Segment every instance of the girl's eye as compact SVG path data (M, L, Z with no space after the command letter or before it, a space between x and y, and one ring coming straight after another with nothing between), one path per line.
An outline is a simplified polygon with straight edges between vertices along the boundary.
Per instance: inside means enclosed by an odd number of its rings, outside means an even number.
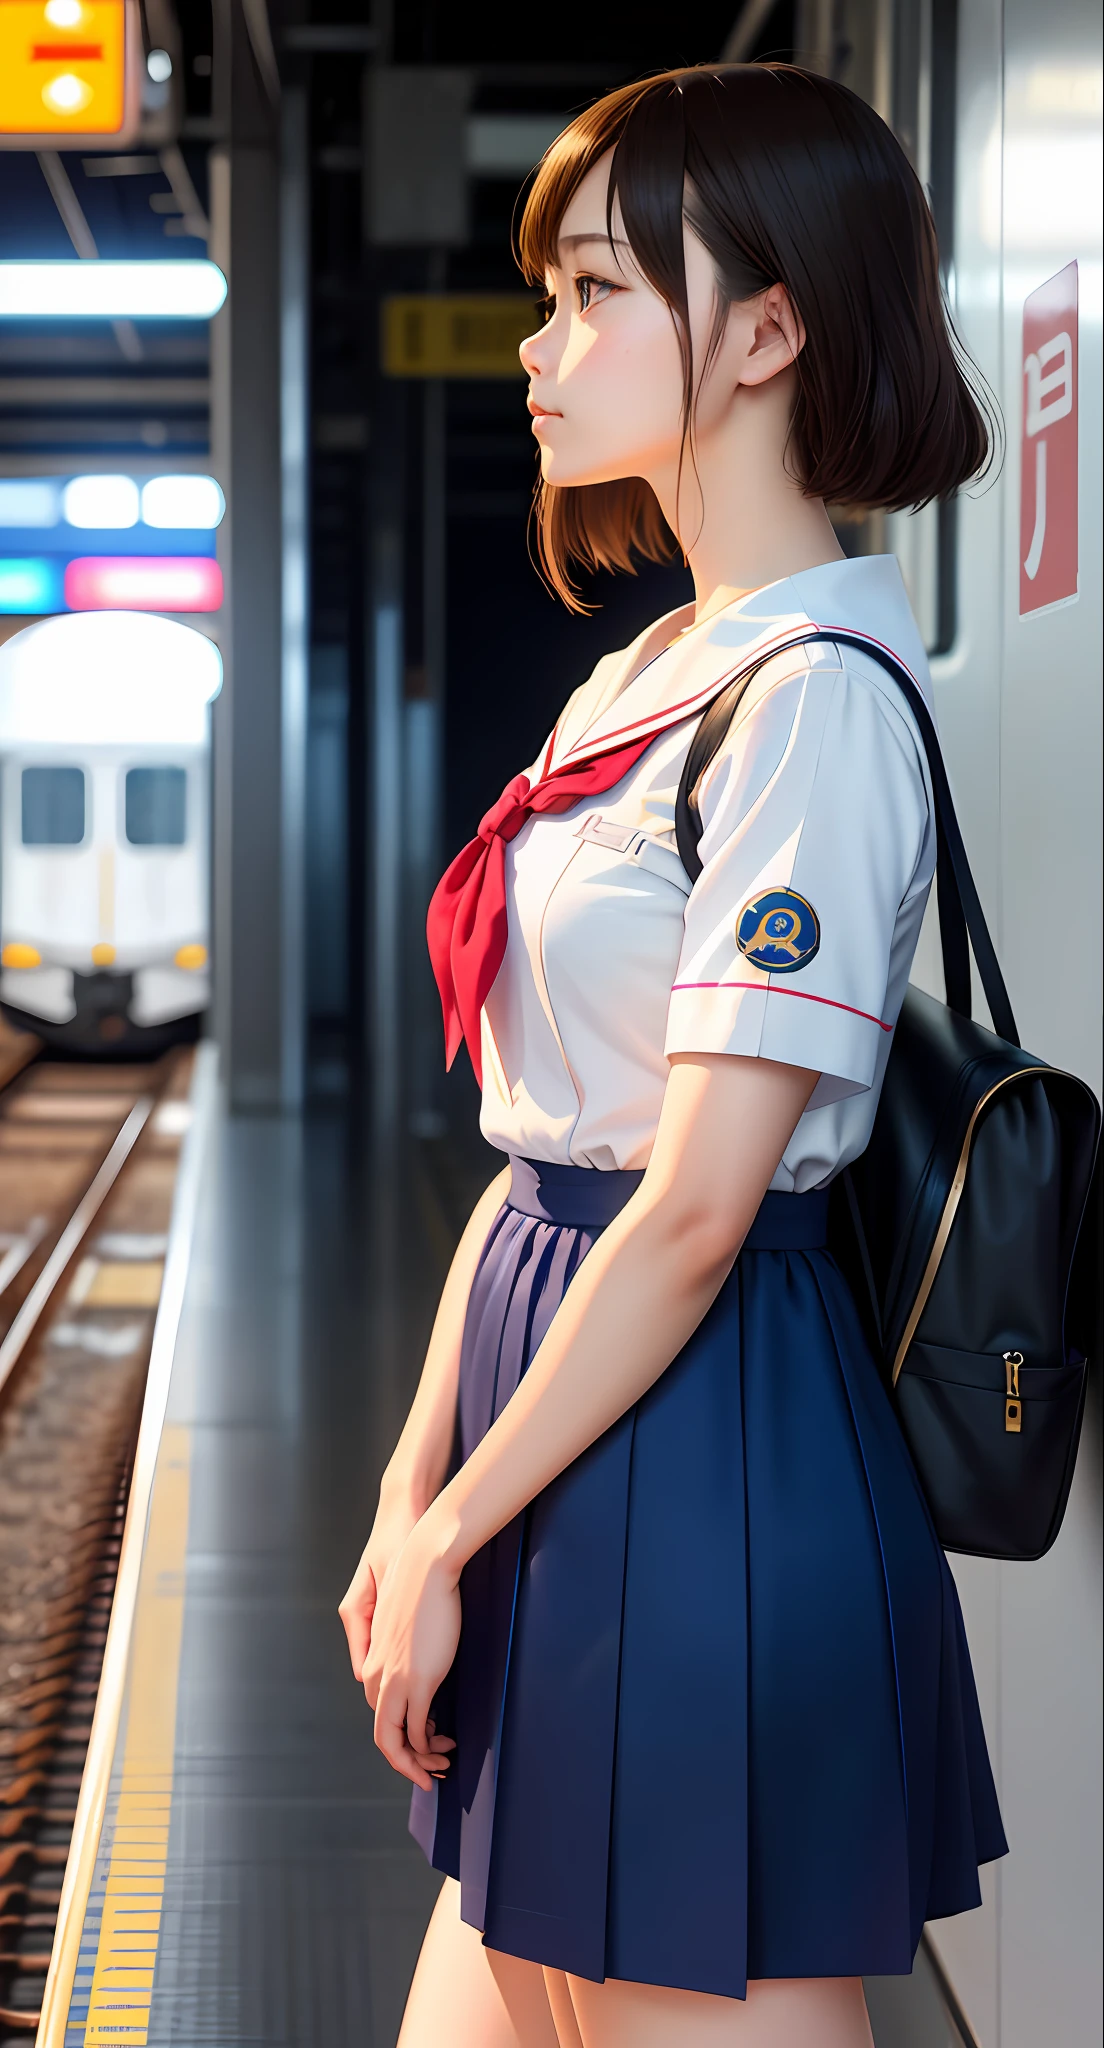
M537 300L536 304L537 310L543 325L552 319L556 309L556 294L546 294Z
M589 274L582 274L575 277L574 281L578 295L580 311L584 313L593 305L603 302L616 288L608 282Z

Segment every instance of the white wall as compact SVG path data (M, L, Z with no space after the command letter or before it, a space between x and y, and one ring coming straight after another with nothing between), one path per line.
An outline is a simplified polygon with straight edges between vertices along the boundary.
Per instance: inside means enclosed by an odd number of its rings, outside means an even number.
M1101 1018L1101 63L1099 8L1084 0L961 0L955 280L959 327L1002 403L1008 447L1000 480L961 506L958 644L935 666L941 724L975 873L994 926L1024 1044L1100 1086ZM985 1877L984 1908L931 1930L983 2048L1096 2048L1101 2038L1101 1600L1099 1445L1089 1425L1062 1534L1046 1560L1023 1566L954 1559L1012 1854ZM1074 257L1080 270L1080 588L1076 602L1024 619L1019 616L1019 495L1023 300Z

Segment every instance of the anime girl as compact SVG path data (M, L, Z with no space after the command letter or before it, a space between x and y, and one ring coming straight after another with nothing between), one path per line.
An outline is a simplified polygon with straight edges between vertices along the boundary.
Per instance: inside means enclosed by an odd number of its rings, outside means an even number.
M341 1611L384 1756L414 1784L412 1828L445 1880L410 1991L400 2048L870 2048L862 1975L909 1972L923 1922L979 1903L978 1866L1005 1847L955 1589L848 1289L825 1243L830 1182L867 1144L936 860L930 783L918 730L876 651L888 647L930 694L926 657L892 556L845 560L825 505L899 508L950 495L986 465L990 435L944 319L933 225L920 185L888 128L843 86L793 67L678 69L611 94L568 126L541 163L520 227L521 262L546 292L547 321L521 347L541 464L540 541L550 582L572 604L571 562L621 568L676 541L692 568L696 598L600 664L437 887L428 928L452 1060L463 1038L482 1082L482 1131L509 1161L477 1205L451 1265L414 1404L383 1482L376 1521ZM700 716L728 677L754 675L696 793L702 872L692 884L675 845L675 793ZM871 652L800 640L817 628L861 635Z

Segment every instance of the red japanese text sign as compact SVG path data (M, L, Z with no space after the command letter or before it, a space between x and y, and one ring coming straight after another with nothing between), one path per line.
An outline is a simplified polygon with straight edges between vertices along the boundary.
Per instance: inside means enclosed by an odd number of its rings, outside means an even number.
M1023 395L1020 502L1020 616L1078 595L1078 269L1074 261L1030 294L1024 304L1022 358Z

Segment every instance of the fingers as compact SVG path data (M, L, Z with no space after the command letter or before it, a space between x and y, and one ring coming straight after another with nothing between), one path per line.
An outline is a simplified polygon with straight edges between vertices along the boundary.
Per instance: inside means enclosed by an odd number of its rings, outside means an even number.
M347 1614L339 1610L346 1634L351 1666L354 1677L359 1678L368 1655L371 1637L371 1617L357 1613Z
M419 1762L429 1771L430 1775L440 1780L446 1776L449 1768L450 1758L448 1753L456 1748L456 1742L454 1738L438 1733L433 1719L427 1719L428 1745L426 1752L419 1754Z
M408 1741L406 1726L407 1705L403 1688L385 1681L380 1691L375 1710L374 1738L376 1745L395 1771L425 1791L430 1790L434 1781L427 1766L436 1759L423 1748L424 1762ZM421 1717L424 1737L425 1709Z
M362 1566L340 1605L338 1612L345 1630L353 1674L359 1681L370 1648L373 1618L377 1600L376 1580L371 1568Z
M375 1711L378 1701L383 1674L382 1659L377 1655L373 1655L373 1645L369 1643L367 1653L362 1667L357 1674L362 1683L367 1703Z
M408 1695L405 1718L406 1737L409 1748L419 1757L430 1755L430 1733L427 1723L432 1694L412 1686Z
M379 1691L375 1709L374 1739L377 1747L396 1771L425 1790L448 1773L449 1754L456 1746L455 1739L438 1733L423 1709L412 1717L422 1734L423 1740L411 1739L412 1710L403 1687L385 1679Z

